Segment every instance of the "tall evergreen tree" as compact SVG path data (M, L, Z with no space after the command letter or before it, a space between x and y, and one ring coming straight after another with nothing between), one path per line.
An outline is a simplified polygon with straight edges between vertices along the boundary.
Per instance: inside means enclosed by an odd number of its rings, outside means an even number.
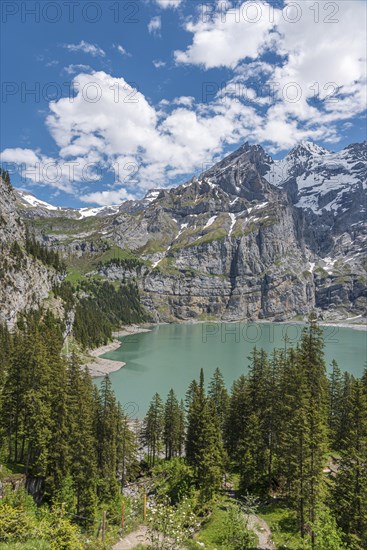
M101 500L107 500L114 497L118 493L117 470L118 463L117 456L118 413L116 399L111 384L110 377L106 375L101 384L99 394L96 426L98 466L98 475L99 479L98 486L98 493Z
M70 474L72 478L76 501L76 514L89 519L94 519L97 505L97 457L96 436L94 426L94 410L96 403L94 399L91 378L87 372L82 371L75 355L73 355L68 366L67 401L67 436L69 453L68 462Z
M182 431L181 412L180 405L173 389L169 391L165 405L164 422L164 429L163 438L165 446L165 454L167 459L170 459L175 456L179 455L182 437L181 429Z
M333 494L333 506L338 523L348 537L348 543L353 550L367 547L367 400L362 381L357 380L352 383L351 400L351 406L349 412L349 421L346 429L344 445L344 449L337 474Z
M218 418L219 426L224 433L224 429L228 412L229 400L228 392L225 385L223 376L219 368L216 369L209 383L208 393L209 405L213 412L213 414Z
M331 445L335 450L340 449L341 442L340 437L343 430L342 422L343 418L343 378L337 362L334 359L331 364L332 370L329 380L329 416L328 420L330 435Z
M129 421L119 402L118 407L118 422L117 445L117 466L118 472L121 482L121 491L122 491L126 483L137 471L137 448L135 435L130 428Z
M148 454L148 461L151 466L153 466L160 454L162 449L164 425L165 416L164 415L164 405L160 395L156 392L151 402L147 413L144 420L143 431L143 441L147 448Z
M204 500L210 499L215 491L220 488L223 469L223 445L220 425L218 416L214 416L205 392L203 371L201 368L199 384L195 383L191 383L188 399L189 406L187 420L186 454L189 465L194 469L197 485Z
M303 379L302 390L302 411L304 418L302 423L305 430L301 431L298 479L302 489L299 504L301 534L305 533L305 522L315 523L317 519L317 509L321 499L323 484L323 472L325 457L328 446L328 430L327 426L328 402L328 388L324 358L324 350L323 334L317 323L315 317L311 315L308 324L303 331L298 354L299 367ZM312 533L312 541L314 544L314 533Z

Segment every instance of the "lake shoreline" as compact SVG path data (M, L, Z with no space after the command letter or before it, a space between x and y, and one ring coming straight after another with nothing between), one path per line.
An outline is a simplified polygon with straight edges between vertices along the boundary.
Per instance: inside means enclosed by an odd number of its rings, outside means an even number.
M151 330L146 327L146 325L133 325L124 327L113 333L113 341L106 345L88 351L89 360L83 366L87 368L92 378L96 378L103 377L108 374L118 371L126 365L126 362L104 358L103 355L118 349L123 345L123 342L117 339L135 334L147 332Z
M126 362L101 357L105 354L119 349L124 343L116 338L122 338L136 334L149 332L153 329L151 327L175 323L154 323L152 324L136 325L126 326L113 333L113 341L108 344L92 350L87 351L91 360L84 364L93 378L98 378L120 370L126 365ZM261 320L251 321L239 320L241 321L219 321L213 320L209 321L193 320L191 321L177 321L177 324L183 325L212 324L234 324L238 323L243 324L262 324L260 325L274 324L274 321ZM360 331L367 331L367 325L364 318L360 318L361 324L343 321L323 322L319 323L321 327L346 328ZM304 321L290 321L277 322L276 324L287 325L305 325Z
M161 322L163 323L156 323L151 326L157 326L169 324L187 325L210 324L249 324L254 325L258 324L265 325L277 324L282 325L305 325L307 321L294 320L282 321L272 321L260 319L252 321L242 319L237 321L225 320L196 320L182 321L178 320L173 323ZM353 329L359 331L367 331L367 318L360 318L360 323L346 322L349 320L333 321L318 321L319 326L324 327L335 327Z

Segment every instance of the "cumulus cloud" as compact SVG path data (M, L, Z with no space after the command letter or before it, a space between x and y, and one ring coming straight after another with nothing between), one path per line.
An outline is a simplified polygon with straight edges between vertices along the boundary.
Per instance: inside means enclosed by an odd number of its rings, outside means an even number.
M161 17L159 16L155 16L149 21L148 25L148 29L149 33L158 36L160 36L161 27L162 27Z
M266 144L271 151L287 150L300 140L309 139L336 142L339 138L338 127L364 111L366 103L366 59L363 26L367 5L357 0L338 2L340 23L330 21L330 2L318 1L319 21L315 21L315 3L308 0L296 4L302 9L302 17L298 22L293 1L285 0L286 11L274 8L271 14L262 11L258 22L238 21L232 11L222 14L214 11L205 18L187 23L186 28L192 35L192 42L186 50L175 53L176 62L197 65L206 69L225 66L233 68L232 76L225 82L205 81L201 100L187 95L168 100L164 98L155 106L141 93L121 78L113 77L105 72L90 72L88 66L79 66L79 74L73 79L74 97L50 102L47 126L59 149L58 159L54 160L29 149L5 149L2 160L34 167L39 162L54 161L62 173L60 181L49 185L74 191L85 201L100 204L111 204L133 196L142 196L149 188L168 185L175 179L200 171L230 147L246 140ZM116 174L113 187L96 191L88 186L85 170L92 182L100 173L99 167ZM241 6L249 21L256 17L256 4L266 8L265 3L245 2ZM149 32L159 33L162 21L158 15L149 22ZM67 166L75 163L72 182L67 179ZM271 64L262 53L273 52L276 63ZM158 69L164 62L152 61ZM78 65L70 65L70 75ZM82 192L79 182L87 186Z
M105 57L105 51L101 48L94 44L89 43L83 40L78 44L64 44L63 47L68 50L74 52L78 52L80 51L84 53L92 55L94 57Z
M216 67L235 67L239 61L246 58L256 58L267 46L271 40L271 31L274 25L271 21L269 5L259 2L245 2L238 8L223 9L224 3L218 3L219 9L216 9L217 4L203 4L203 9L210 9L209 13L203 11L197 22L188 22L185 27L187 31L193 34L192 44L184 51L177 50L174 54L176 62L180 63L201 65L208 69Z
M132 189L129 195L142 196L149 188L167 185L173 178L202 170L203 165L209 163L216 154L220 153L225 145L235 143L253 131L260 121L254 110L239 104L234 101L225 105L217 104L213 108L203 104L193 105L193 97L183 96L175 99L171 110L163 116L147 100L143 94L133 88L122 78L115 78L102 71L91 74L80 74L74 78L73 83L76 95L72 98L63 98L49 104L50 113L47 119L47 126L59 149L59 159L53 161L62 174L58 181L43 182L58 188L72 190L80 195L78 182L88 186L88 182L95 183L102 168L115 174L115 185L121 187L99 192L83 192L83 200L104 204L116 202L117 192L122 196L122 188ZM27 162L28 169L37 162L45 163L49 160L30 150L5 150L5 160L15 162ZM67 169L73 167L73 181L67 182Z
M109 206L122 203L126 200L133 200L135 197L127 192L124 188L118 190L108 191L95 192L83 195L79 197L81 201L88 203L88 204L93 203L103 206Z
M1 152L0 159L2 163L6 163L14 166L24 182L29 181L33 182L34 184L47 185L66 192L73 192L73 187L70 168L70 165L42 154L38 151L34 151L30 149L15 148L11 149L8 148ZM75 175L79 180L80 176L80 170ZM12 173L12 168L8 167ZM83 160L83 165L85 164L85 160Z
M217 98L233 97L247 104L252 103L260 107L267 107L255 137L261 141L273 142L275 149L288 147L300 139L321 139L336 141L336 127L329 124L353 117L363 112L366 106L366 40L364 30L366 15L366 4L357 0L336 3L320 0L316 3L310 0L299 3L285 0L284 8L271 8L269 4L258 1L245 2L235 9L227 4L207 5L196 22L190 21L186 24L186 30L192 34L192 42L185 51L175 51L176 62L201 66L206 69L225 66L234 68L235 75L225 85L217 86ZM262 53L270 51L278 56L277 62L271 65L263 60ZM258 89L253 88L253 78L258 79Z

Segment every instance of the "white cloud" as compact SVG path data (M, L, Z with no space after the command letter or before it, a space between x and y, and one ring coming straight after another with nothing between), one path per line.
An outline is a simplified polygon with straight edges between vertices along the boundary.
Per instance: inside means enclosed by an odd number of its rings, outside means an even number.
M325 0L321 0L317 3L320 14L319 22L315 22L314 2L307 0L302 3L302 17L294 23L287 22L281 14L277 13L277 28L279 35L276 45L277 53L288 57L284 66L275 68L273 78L278 85L280 93L284 96L284 90L291 82L296 83L302 93L302 98L294 103L288 101L289 112L295 113L299 118L309 119L309 111L306 104L307 100L314 97L327 101L329 111L339 111L343 103L342 94L348 93L347 101L353 116L356 105L352 105L354 99L363 110L362 102L364 98L361 92L366 86L366 40L365 36L366 4L357 0L337 3L338 11L333 17L334 22L328 22L331 16L333 4ZM293 3L286 0L287 5Z
M16 148L10 149L12 148L8 148L1 152L1 162L20 164L25 164L29 165L34 164L39 161L39 158L35 151L30 149Z
M60 63L59 62L58 60L52 60L48 62L47 62L45 66L47 67L51 67L56 66Z
M70 75L75 74L81 71L86 72L90 72L93 70L92 69L89 65L79 64L71 64L65 67L64 66L64 71L68 74Z
M235 76L225 84L214 82L210 100L215 101L236 98L241 102L267 108L253 137L261 141L272 141L275 148L287 148L300 139L322 139L333 141L337 140L335 123L355 116L364 112L367 102L366 91L366 41L364 29L366 17L366 3L356 0L334 3L323 0L316 2L306 0L301 3L285 0L285 9L275 9L269 12L269 6L261 2L245 2L237 9L221 3L206 8L198 21L186 23L186 28L193 36L191 45L184 51L175 51L176 62L202 66L207 69L224 66L235 68ZM263 62L261 53L269 49L284 59L273 65ZM259 89L253 89L253 78L258 79Z
M88 204L93 203L103 206L108 206L112 205L119 204L126 200L133 200L135 197L127 192L124 188L120 188L122 189L111 191L107 191L95 192L83 195L79 197L81 201L88 203Z
M59 149L59 159L50 159L30 150L5 150L6 161L27 162L28 167L38 162L42 164L51 161L56 165L55 170L62 170L58 181L39 180L54 187L82 194L84 200L103 204L116 202L117 193L123 193L122 189L128 188L130 195L142 196L149 188L168 185L171 179L199 171L223 150L224 145L235 143L252 132L261 121L253 109L233 102L211 106L200 104L195 105L192 97L184 96L175 99L172 105L177 105L170 112L163 114L148 103L145 97L122 79L115 78L102 71L91 74L80 74L73 79L76 95L72 99L64 98L50 103L50 113L47 119L47 125ZM86 192L79 189L98 179L99 167L115 173L115 185L120 185L119 189ZM88 99L88 88L99 91L99 100L95 102ZM72 166L73 179L66 179ZM35 181L31 173L29 179Z
M156 16L152 18L148 24L148 29L149 33L155 35L160 36L161 27L162 27L161 17L160 16Z
M181 96L176 98L171 102L176 105L180 105L188 107L191 107L193 104L195 100L195 98L191 96Z
M243 3L239 8L222 9L229 4L221 3L202 6L214 8L218 7L214 14L211 11L208 15L204 10L196 23L190 22L186 24L186 30L193 34L192 44L184 51L177 50L174 54L177 63L181 63L202 65L207 69L218 67L235 67L239 61L247 57L255 59L267 46L271 38L270 32L273 27L269 13L269 6L260 1L256 2L252 1ZM252 22L259 17L257 23Z
M60 99L49 104L50 112L46 124L59 149L59 158L54 162L62 168L61 182L49 184L59 188L66 188L80 194L87 203L110 204L133 195L140 196L149 188L168 185L172 179L201 171L203 165L208 165L228 147L246 140L269 144L272 151L287 150L299 141L308 139L336 142L339 138L338 125L363 112L366 104L366 77L363 26L366 4L355 0L338 3L340 24L324 22L327 3L319 0L320 22L314 22L313 1L306 0L301 4L304 17L298 22L288 23L280 10L274 10L274 24L265 18L257 23L236 23L233 14L223 19L215 13L208 20L186 24L193 36L192 44L183 52L176 52L176 62L195 64L207 68L218 66L234 67L233 77L226 82L213 83L213 91L201 101L190 96L177 97L170 101L162 99L155 108L144 95L130 86L123 78L115 78L103 71L86 73L88 66L70 65L70 75L77 66L83 73L74 78L75 97ZM119 174L112 189L89 190L84 171L88 164L100 166L113 172L118 163ZM31 167L38 162L46 163L51 159L29 149L6 149L3 154L6 162L19 162ZM282 57L276 66L268 64L260 54L268 48ZM160 32L162 19L157 17L150 21L150 32ZM66 166L71 162L76 163L73 182L68 182ZM337 97L327 97L331 83L335 83ZM302 90L298 101L292 101L292 92ZM244 2L243 6L254 6L253 2ZM165 62L153 61L157 68ZM86 184L86 189L80 190L80 183ZM317 90L317 101L311 101ZM270 94L270 82L275 91Z
M1 162L13 164L17 166L18 172L24 182L29 181L41 185L45 184L60 190L68 192L73 192L73 187L70 175L70 165L42 154L38 151L34 151L30 149L15 148L13 149L6 149L0 154ZM80 173L76 172L76 177L80 178ZM83 165L86 163L83 160Z
M155 68L161 68L166 66L166 63L164 61L160 60L153 60L152 62Z
M119 44L115 45L115 46L119 53L123 56L128 56L132 55L128 53L124 47Z
M96 45L87 42L83 40L78 44L64 44L63 47L68 50L73 52L77 52L80 51L84 53L92 55L94 57L105 57L105 51L101 48Z
M166 9L171 8L175 9L179 7L182 4L183 0L156 0L156 2L161 8Z

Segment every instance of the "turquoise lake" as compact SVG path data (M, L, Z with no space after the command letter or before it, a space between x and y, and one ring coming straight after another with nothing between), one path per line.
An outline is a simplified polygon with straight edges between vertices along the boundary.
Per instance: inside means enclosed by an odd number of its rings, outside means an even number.
M121 339L122 347L103 356L107 358L126 362L125 367L110 375L115 393L128 414L134 417L143 418L153 394L157 391L164 400L170 388L174 389L179 398L183 398L191 379L198 378L200 369L204 369L205 377L208 382L216 367L220 368L229 389L234 379L247 372L248 356L255 345L269 352L275 347L283 347L285 334L294 345L301 335L302 325L265 323L254 324L234 323L229 324L204 323L200 324L172 324L153 326L151 332L136 334ZM356 376L361 376L366 362L367 331L336 327L323 327L325 343L325 360L328 367L334 357L343 371L348 371Z

